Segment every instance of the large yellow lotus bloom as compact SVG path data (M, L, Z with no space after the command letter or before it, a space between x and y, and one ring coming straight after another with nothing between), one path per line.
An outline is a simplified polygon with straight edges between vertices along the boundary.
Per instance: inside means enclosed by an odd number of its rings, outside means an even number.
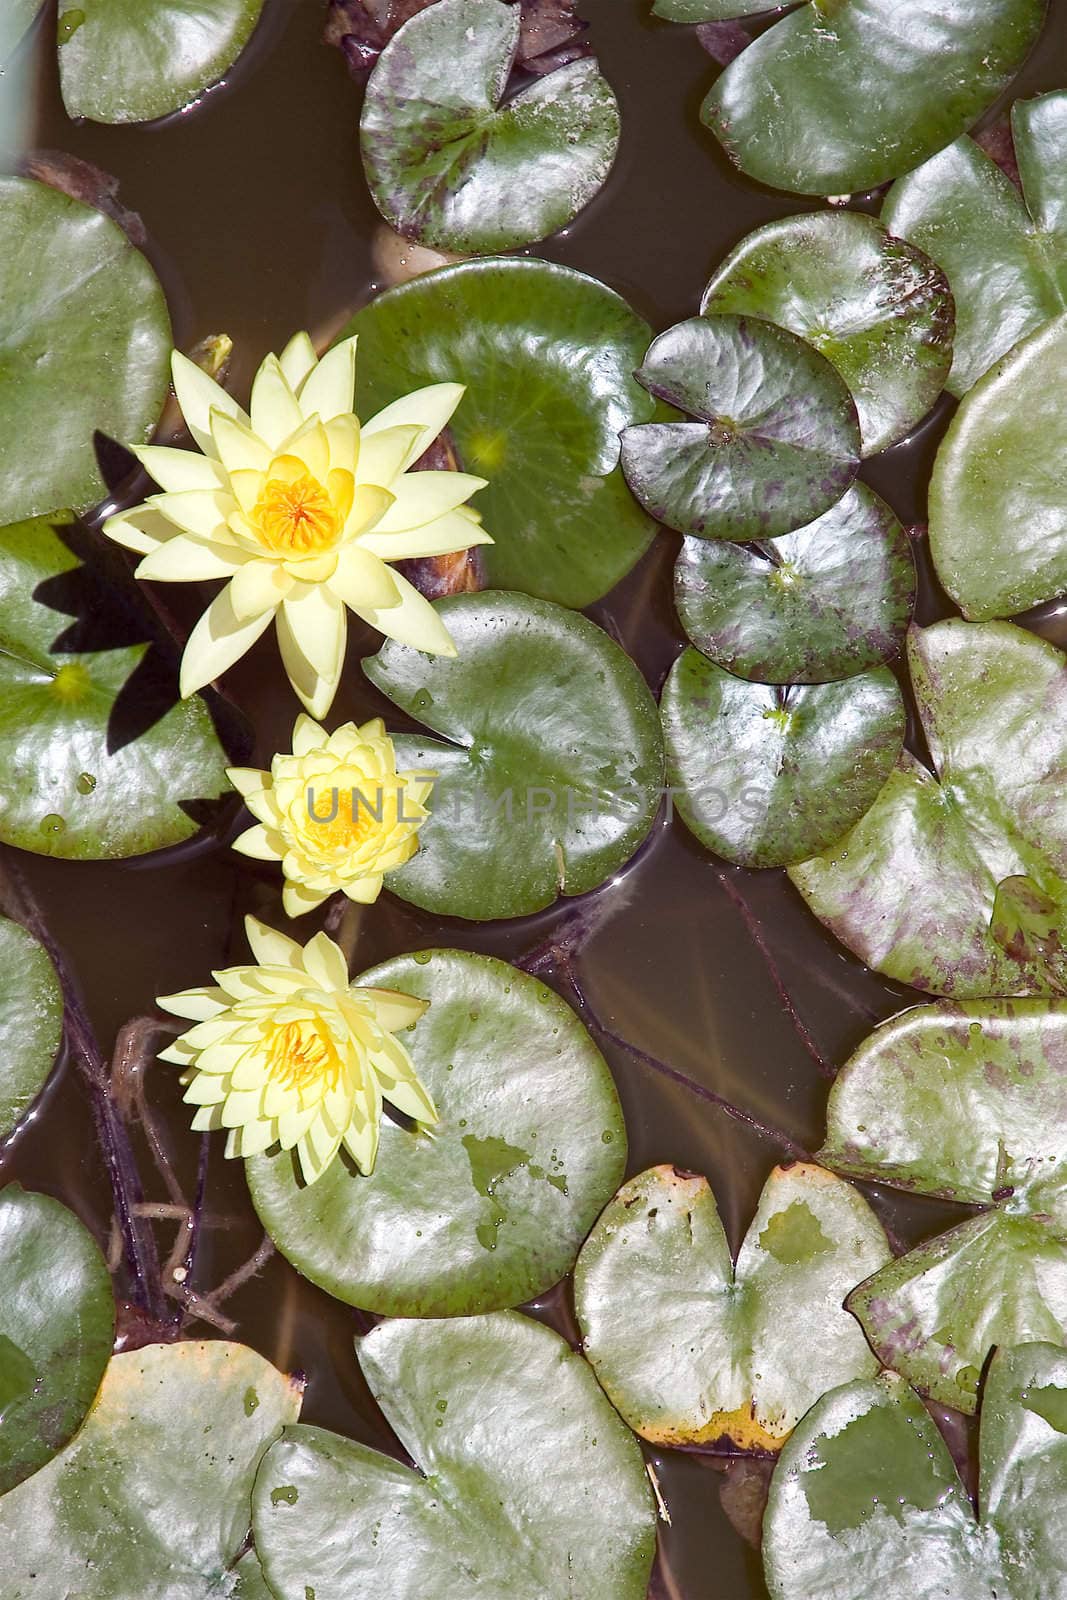
M464 393L463 386L444 382L416 391L388 406L362 427L353 412L356 339L344 340L318 361L308 334L297 334L280 357L267 356L252 386L249 415L210 377L177 351L172 357L173 383L187 425L202 453L151 445L134 451L164 492L104 524L107 535L143 555L136 575L162 581L229 580L195 627L184 651L180 692L187 697L226 671L275 620L283 661L295 691L312 716L323 717L334 698L344 659L347 607L384 634L428 653L455 655L454 644L430 603L388 563L407 558L447 554L490 541L466 500L487 481L459 472L408 470L447 424Z
M314 1184L344 1147L365 1174L374 1170L383 1098L422 1125L438 1121L434 1102L418 1080L410 1055L394 1034L419 1020L427 1003L402 994L352 984L341 949L322 932L303 946L250 917L245 925L256 964L214 972L215 985L159 998L160 1006L196 1024L160 1056L184 1068L185 1101L198 1107L192 1126L197 1130L229 1129L226 1156L249 1157L279 1143L282 1149L296 1149L304 1181Z
M417 849L417 831L429 815L426 805L435 773L396 770L395 747L379 718L358 727L350 722L329 735L312 719L301 714L293 729L292 754L276 754L268 771L249 768L228 768L228 776L259 823L238 837L233 848L257 859L281 861L285 881L282 900L288 916L297 916L320 905L332 893L340 891L356 902L371 903L380 895L384 873L406 862Z

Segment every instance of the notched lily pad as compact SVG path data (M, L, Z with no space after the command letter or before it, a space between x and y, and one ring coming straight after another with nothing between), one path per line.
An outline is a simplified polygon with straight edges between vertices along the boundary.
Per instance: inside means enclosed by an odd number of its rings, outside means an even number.
M63 1019L63 999L57 975L45 950L28 931L15 923L0 917L0 1143L14 1130L33 1103L49 1077L61 1043Z
M462 467L489 480L477 503L495 543L481 548L488 585L519 590L581 609L601 597L631 569L650 544L655 525L636 505L619 470L619 433L628 425L649 419L653 403L632 378L648 344L650 329L617 294L593 278L541 260L519 259L465 263L430 274L378 297L354 317L346 331L360 335L356 402L363 418L421 386L439 382L462 382L468 390L449 426Z
M1058 649L1008 623L973 624L954 619L911 631L907 644L912 684L934 771L905 754L866 816L829 852L791 868L790 876L817 916L870 967L928 992L961 997L1058 992L1045 960L1017 957L999 941L992 925L999 884L1021 874L1067 910L1067 664Z
M1038 37L1046 12L1045 0L983 0L949 10L931 0L902 8L898 0L808 0L765 31L719 76L700 112L740 170L770 187L808 194L837 195L869 190L909 171L967 131L1007 87ZM716 8L716 17L749 15L748 0Z
M877 453L903 438L930 409L943 389L952 362L954 311L948 282L940 267L916 247L890 235L874 217L851 211L822 211L777 220L748 234L723 262L704 291L702 314L734 313L762 317L797 334L829 360L848 385L859 414L864 456Z
M26 1193L15 1183L0 1190L0 1496L43 1467L80 1427L95 1397L111 1353L115 1319L111 1282L103 1256L89 1232L65 1206L45 1195Z
M459 650L456 659L431 658L391 642L363 664L368 677L391 701L451 742L405 735L395 739L401 769L437 772L430 820L421 828L419 849L411 861L387 876L387 886L403 899L439 914L482 920L531 914L564 897L592 891L628 861L648 834L661 801L664 756L655 703L636 666L598 626L563 608L508 592L487 592L444 599L436 607Z
M211 0L207 5L186 0L80 0L69 6L60 0L58 30L60 80L65 108L72 118L84 117L103 124L151 121L186 108L227 73L251 37L263 7L263 0Z
M0 530L0 841L41 854L80 859L127 857L171 845L192 836L230 786L225 775L228 758L204 699L177 700L177 672L160 646L144 642L150 630L134 608L125 606L121 582L95 561L80 562L81 537L64 523L40 519Z
M764 1567L772 1600L824 1600L906 1593L909 1600L939 1600L946 1596L1003 1600L1062 1600L1067 1593L1067 1438L1058 1424L1067 1401L1067 1355L1043 1343L1025 1343L996 1353L985 1385L980 1436L980 1521L975 1516L939 1430L905 1382L894 1373L846 1386L823 1398L799 1425L775 1468L764 1524Z
M100 498L105 488L93 448L96 431L127 444L146 441L157 422L167 391L171 331L163 292L149 263L109 217L40 183L15 177L0 177L0 462L0 525L70 506L82 511Z
M913 610L916 582L914 559L907 533L886 503L864 484L856 482L836 505L808 526L778 538L749 545L685 538L674 569L674 599L684 630L697 649L731 673L758 682L783 684L833 681L864 671L898 654Z
M782 688L737 679L691 648L674 663L660 699L669 781L674 802L687 826L707 847L735 864L763 868L805 860L813 850L841 837L870 808L901 754L906 712L894 674L882 666L840 682Z
M856 477L861 449L856 407L843 380L829 361L796 335L758 318L726 315L693 318L670 329L653 341L635 377L653 395L690 419L628 426L622 434L622 465L629 486L640 503L659 521L691 537L747 540L775 537L812 521L840 499Z
M441 1117L430 1136L418 1136L385 1119L376 1170L364 1177L340 1159L310 1188L299 1183L290 1153L255 1157L246 1168L254 1206L279 1248L301 1272L339 1299L379 1313L412 1316L461 1316L520 1304L552 1286L570 1269L588 1229L622 1177L626 1155L625 1128L613 1080L599 1052L573 1011L541 983L496 960L459 951L437 950L398 958L363 975L358 981L429 1000L429 1009L404 1041Z
M944 269L955 299L957 323L953 365L947 387L959 398L1021 339L1067 308L1067 91L1016 102L1011 113L1011 130L1021 189L977 143L964 137L894 184L883 205L882 220L891 230L920 246Z
M891 1258L884 1232L865 1200L853 1188L815 1165L801 1164L772 1171L734 1267L712 1191L706 1180L663 1165L632 1178L612 1200L584 1245L575 1272L575 1302L586 1354L608 1396L632 1428L654 1444L699 1446L725 1440L745 1450L777 1451L799 1419L823 1392L851 1379L874 1375L878 1366L856 1321L841 1308L856 1281Z
M846 1065L831 1090L822 1160L842 1174L984 1209L980 1214L894 1261L857 1288L848 1302L880 1357L933 1399L972 1412L979 1375L990 1347L1038 1339L1064 1344L1067 1333L1067 1165L1061 1132L1067 1111L1067 1002L1038 999L950 1002L913 1009L877 1028Z
M166 1600L203 1600L232 1593L234 1568L248 1539L252 1485L265 1448L299 1415L302 1384L286 1377L245 1345L216 1341L152 1346L113 1357L86 1422L69 1446L33 1476L0 1499L0 1568L11 1600L40 1595L72 1597L89 1592L93 1600L128 1600L132 1594L166 1596Z
M1067 315L1061 315L1033 332L985 374L963 400L938 450L929 491L930 550L940 581L967 617L979 621L1013 615L1067 591L1067 492L1057 466L1067 452L1067 384L1063 378L1067 352Z
M257 1481L254 1508L255 1543L272 1592L281 1600L344 1600L371 1592L381 1600L502 1600L645 1600L655 1543L655 1514L639 1448L597 1387L589 1367L555 1332L513 1312L450 1322L384 1322L358 1343L357 1354L370 1387L417 1470L350 1440L311 1426L292 1427L269 1452Z
M441 250L482 254L511 249L543 238L565 226L600 191L614 163L620 132L618 104L594 59L577 60L504 98L520 39L520 7L497 0L440 0L408 21L385 48L368 82L361 123L361 150L368 183L379 211L400 234Z

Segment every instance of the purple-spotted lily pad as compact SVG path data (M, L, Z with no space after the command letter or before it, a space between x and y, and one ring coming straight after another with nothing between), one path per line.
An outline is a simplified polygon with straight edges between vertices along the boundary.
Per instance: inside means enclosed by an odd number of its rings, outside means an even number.
M1067 1343L1067 1162L1062 1133L1067 1113L1067 1002L1032 998L937 1003L908 1011L876 1029L845 1066L831 1089L821 1161L849 1176L982 1208L977 1215L890 1263L854 1291L847 1301L882 1360L935 1400L973 1412L979 1375L991 1346L1036 1339Z
M713 852L740 866L769 867L800 861L845 833L871 806L902 752L906 715L897 679L882 666L839 682L781 688L738 679L690 648L676 662L663 689L661 709L672 798L688 828Z
M790 876L817 916L867 964L897 980L936 994L964 997L1058 992L1059 985L1045 958L1029 947L1007 948L993 923L999 885L1022 875L1067 914L1067 661L1052 645L1008 623L972 624L956 619L910 631L908 648L912 685L934 770L905 754L865 817L828 852L791 868Z
M575 1301L585 1352L606 1392L630 1426L654 1444L700 1446L727 1440L744 1450L777 1451L799 1419L823 1392L851 1379L874 1375L878 1366L855 1319L841 1308L855 1282L891 1258L884 1231L860 1193L814 1164L772 1170L734 1267L712 1190L704 1178L661 1165L632 1178L609 1203L583 1248L575 1271Z
M1046 0L976 0L948 5L937 0L807 0L766 30L725 69L710 92L700 113L740 169L763 184L793 192L834 196L869 190L909 171L967 131L1006 89L1037 38L1046 12ZM753 10L748 0L726 0L704 11L705 18L743 17Z
M993 1358L984 1389L980 1441L979 1520L937 1426L905 1382L894 1373L844 1386L821 1400L796 1429L774 1472L764 1524L763 1557L771 1600L875 1600L887 1594L917 1600L1062 1600L1067 1596L1067 1353L1045 1343L1027 1343L1001 1349Z
M849 211L823 211L779 219L752 232L729 255L709 282L700 307L704 314L734 313L762 317L801 336L832 363L847 383L859 413L864 455L875 454L904 437L929 410L944 387L952 359L954 320L953 302L944 273L928 255L888 233L873 216Z
M593 59L579 59L504 98L520 41L520 7L497 0L440 0L408 21L384 49L368 81L361 123L361 148L369 189L384 218L403 235L440 250L488 254L536 241L563 228L600 191L614 163L620 132L618 102Z
M639 502L659 521L689 536L747 541L778 536L812 521L840 499L855 478L860 458L860 433L856 407L844 381L829 361L796 335L756 317L725 315L690 318L654 340L636 377L651 394L689 419L629 426L622 434L622 465L628 484Z
M685 633L702 653L738 677L780 684L824 682L860 673L898 654L912 613L917 578L909 537L889 506L864 484L857 481L836 505L808 526L778 538L749 545L685 538L674 569L675 602Z

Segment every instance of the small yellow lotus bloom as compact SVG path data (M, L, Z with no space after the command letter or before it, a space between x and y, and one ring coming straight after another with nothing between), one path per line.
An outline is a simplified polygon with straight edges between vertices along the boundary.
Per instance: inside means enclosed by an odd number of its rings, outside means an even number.
M301 714L294 727L291 754L275 754L269 772L250 768L230 768L227 774L259 822L236 839L234 848L256 859L281 861L285 881L282 903L291 918L315 908L337 890L356 902L371 903L380 895L384 873L406 862L418 848L417 832L429 814L426 804L436 773L396 770L395 747L379 718L359 726L349 722L329 735L313 719Z
M191 1126L198 1131L229 1129L226 1156L249 1157L278 1144L285 1150L296 1148L303 1177L308 1185L319 1179L344 1146L363 1173L371 1173L376 1160L383 1098L422 1125L438 1121L434 1103L419 1081L409 1054L394 1034L419 1020L427 1003L399 993L351 984L343 952L322 932L303 946L248 916L245 927L256 963L214 972L215 985L160 997L158 1005L196 1024L160 1056L184 1068L185 1101L198 1107Z
M295 692L312 716L323 717L333 701L344 660L347 607L389 637L429 653L455 655L455 647L433 607L389 562L451 553L491 541L467 501L487 480L457 472L408 470L448 423L465 390L456 383L433 384L392 403L362 426L353 412L356 338L345 339L318 361L309 337L302 332L279 357L267 356L254 380L249 415L218 385L178 351L172 357L173 382L182 413L201 453L149 445L134 452L164 492L106 522L105 533L143 556L136 575L159 581L229 580L196 625L184 651L180 691L185 698L225 672L275 620L283 661Z

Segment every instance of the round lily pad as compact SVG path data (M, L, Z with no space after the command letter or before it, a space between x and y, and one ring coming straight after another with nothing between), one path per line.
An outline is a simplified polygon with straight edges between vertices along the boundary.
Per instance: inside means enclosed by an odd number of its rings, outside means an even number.
M1010 878L1028 877L1044 899L1060 906L1059 924L1067 926L1067 815L1062 774L1067 766L1067 664L1059 650L1031 633L1006 623L971 624L954 618L908 634L908 657L913 690L934 771L905 754L866 816L830 851L791 868L789 875L818 917L866 964L916 988L958 997L1060 992L1062 980L1032 936L1017 943L997 910L999 886Z
M663 750L655 703L643 678L629 657L594 623L561 607L512 593L487 592L442 599L436 608L459 649L456 658L430 657L391 642L363 664L367 676L390 700L452 743L406 735L395 739L401 769L436 771L430 818L420 830L418 850L409 862L387 875L387 886L404 899L435 913L484 920L532 914L559 898L594 890L631 858L651 828L662 794Z
M172 845L193 835L218 799L232 792L225 774L228 759L204 700L178 701L176 669L155 645L128 642L146 635L124 604L120 588L103 568L77 558L78 537L58 522L41 519L0 530L0 841L41 854L81 859L125 857Z
M883 1229L863 1197L848 1184L810 1163L772 1171L734 1267L712 1190L705 1179L662 1165L626 1183L603 1213L582 1249L575 1272L575 1302L585 1353L609 1397L631 1427L654 1444L701 1446L727 1440L742 1449L777 1451L799 1419L822 1394L843 1382L875 1375L879 1367L856 1321L842 1307L848 1291L892 1257Z
M187 0L76 0L76 4L60 0L58 27L59 68L64 105L70 117L84 117L100 123L127 123L154 120L185 108L226 74L253 34L264 0L210 0L209 4Z
M869 190L905 173L962 135L1005 90L1037 38L1046 14L1046 0L979 0L950 7L928 0L902 8L898 0L808 0L764 32L724 70L703 104L701 116L742 171L768 186L800 193L838 195ZM717 8L718 17L748 14L747 0Z
M91 1600L130 1600L130 1595L166 1596L166 1600L204 1600L233 1593L233 1569L249 1537L252 1486L264 1450L299 1413L302 1383L283 1376L258 1354L239 1344L214 1341L153 1345L113 1357L86 1422L69 1446L37 1473L0 1499L0 1567L10 1596L91 1596Z
M827 1113L827 1137L819 1158L840 1172L867 1181L980 1208L980 1213L881 1267L849 1296L848 1303L878 1355L933 1399L973 1413L979 1377L991 1347L1035 1338L1067 1343L1067 1168L1060 1131L1067 1090L1067 1001L1019 998L941 1003L910 1010L877 1028L847 1062L832 1087Z
M752 232L732 251L709 282L701 304L702 314L734 313L762 317L801 336L832 363L848 385L859 414L864 456L873 454L902 439L929 410L944 387L952 361L954 322L953 300L943 270L922 251L890 234L873 216L851 211L824 211L779 219Z
M663 690L661 708L672 799L688 828L713 852L738 865L766 868L801 861L840 837L870 808L902 751L906 714L898 683L888 668L880 667L840 682L783 688L738 679L690 648L674 664Z
M47 953L32 935L16 923L0 917L0 1107L0 1142L13 1131L42 1089L52 1069L61 1042L63 1021L63 999L58 979ZM4 1437L0 1432L0 1453Z
M94 1399L111 1354L115 1319L111 1282L104 1259L91 1235L72 1212L51 1197L24 1192L16 1183L0 1189L0 1496L43 1467L79 1428Z
M1067 449L1067 385L1063 376L1067 354L1067 315L1061 315L1032 333L980 379L961 404L938 451L929 492L930 549L940 580L966 617L979 621L1012 615L1067 591L1067 495L1059 468Z
M171 333L164 295L149 263L109 217L42 184L20 178L0 177L0 506L0 525L66 507L87 508L106 490L93 449L96 430L125 444L148 439L160 414L168 386Z
M416 1470L344 1437L308 1426L290 1427L268 1453L256 1485L253 1516L256 1545L272 1593L282 1600L343 1600L369 1593L381 1600L578 1600L645 1600L655 1546L655 1511L638 1444L604 1399L587 1364L555 1332L515 1312L453 1322L387 1322L372 1330L356 1347L364 1376Z
M860 455L860 433L856 407L843 379L831 363L797 335L758 318L724 315L693 318L670 329L653 342L636 377L651 394L691 419L628 426L622 434L622 464L629 486L640 503L659 521L689 536L747 541L778 536L816 519L842 496L856 477Z
M405 23L382 53L368 81L361 123L361 147L366 178L379 211L400 234L441 250L486 254L537 241L565 226L601 189L613 165L620 136L619 105L593 58L573 61L504 98L520 38L521 8L495 0L440 0Z
M440 382L463 382L467 391L448 427L463 467L489 480L477 503L495 543L479 549L488 582L581 608L601 597L629 571L651 542L655 527L631 499L618 466L620 430L653 415L652 403L632 378L649 342L650 329L617 294L596 280L553 263L521 259L465 263L438 271L381 295L352 319L346 333L358 333L357 404L363 418L420 386Z
M904 1381L893 1372L842 1387L820 1401L803 1420L783 1452L773 1477L764 1522L763 1555L768 1588L773 1600L826 1600L906 1592L909 1600L939 1600L950 1595L961 1600L1065 1600L1067 1588L1067 1354L1048 1343L1030 1342L999 1349L990 1363L985 1389L980 1437L980 1520L960 1480L940 1430Z
M312 1187L300 1183L291 1153L266 1154L245 1163L253 1202L271 1238L301 1272L340 1300L391 1316L462 1316L520 1304L552 1286L568 1271L588 1230L621 1178L626 1156L625 1126L611 1074L581 1022L565 1003L539 982L494 959L451 949L397 957L356 981L427 999L430 1008L403 1041L441 1116L430 1134L416 1135L391 1120L383 1120L379 1158L369 1177L339 1159Z
M1011 130L1021 189L970 137L959 140L895 183L886 198L881 219L892 231L921 246L944 270L956 302L956 331L953 364L947 387L959 398L1019 340L1067 308L1067 276L1063 264L1067 254L1067 92L1061 91L1014 104L1011 114Z
M914 558L907 533L886 503L859 481L836 504L807 528L753 545L685 538L674 569L675 602L685 633L702 653L737 676L761 682L787 684L831 681L856 674L896 655L911 617L916 585Z

